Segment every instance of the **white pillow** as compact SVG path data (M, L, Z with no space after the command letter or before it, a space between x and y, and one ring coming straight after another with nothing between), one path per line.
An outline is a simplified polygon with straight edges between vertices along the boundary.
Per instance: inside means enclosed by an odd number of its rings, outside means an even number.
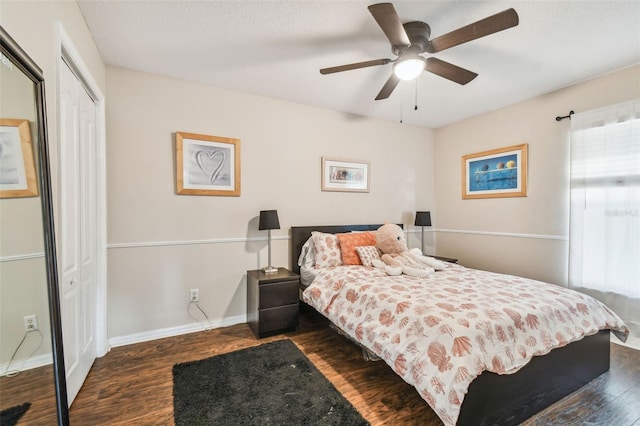
M313 237L309 237L302 247L300 255L298 261L298 266L305 266L311 268L315 268L315 248L314 244Z
M321 233L322 232L312 231L312 237L314 241L315 259L315 267L316 269L328 267L339 266L343 265L342 261L339 240L335 234Z

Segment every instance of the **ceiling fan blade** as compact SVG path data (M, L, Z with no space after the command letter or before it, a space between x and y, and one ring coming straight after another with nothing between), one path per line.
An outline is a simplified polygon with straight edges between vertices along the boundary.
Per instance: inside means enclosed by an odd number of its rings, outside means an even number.
M391 3L372 4L368 8L370 12L391 43L395 47L406 47L410 45L410 40L394 7Z
M387 81L374 100L380 100L388 98L399 83L400 79L393 73L392 73Z
M478 74L452 64L433 57L431 57L427 59L425 69L427 71L462 85L466 84L473 80Z
M495 33L518 25L519 21L519 17L514 9L511 8L473 23L443 35L431 40L426 50L430 53L434 53Z
M324 75L334 73L356 69L374 66L387 64L391 62L391 59L379 59L377 60L373 60L355 63L338 66L320 69L320 73Z

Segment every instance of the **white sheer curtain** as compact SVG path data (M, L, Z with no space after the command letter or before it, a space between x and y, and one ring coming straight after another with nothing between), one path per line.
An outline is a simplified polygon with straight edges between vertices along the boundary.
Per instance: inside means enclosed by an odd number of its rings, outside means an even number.
M573 115L571 119L571 152L569 286L589 294L605 303L623 319L632 331L633 340L640 343L640 333L640 99L629 102Z

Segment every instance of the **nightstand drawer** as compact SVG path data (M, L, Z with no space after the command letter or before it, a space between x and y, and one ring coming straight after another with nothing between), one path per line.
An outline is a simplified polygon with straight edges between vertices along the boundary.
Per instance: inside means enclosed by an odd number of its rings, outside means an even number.
M259 309L264 309L297 303L298 299L298 294L299 280L294 280L292 281L288 281L265 284L260 284L259 289L260 294L259 297Z
M297 327L299 318L298 317L299 307L297 303L294 304L267 309L261 309L259 312L259 332L260 336L266 333L278 330L292 330Z

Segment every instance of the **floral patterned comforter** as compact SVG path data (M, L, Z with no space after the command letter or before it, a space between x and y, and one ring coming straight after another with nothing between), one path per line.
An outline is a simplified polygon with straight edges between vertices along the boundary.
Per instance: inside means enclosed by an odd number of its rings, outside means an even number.
M501 374L515 373L534 356L547 354L551 349L563 346L604 329L611 329L621 340L625 341L629 331L620 318L603 304L589 296L554 285L528 279L465 268L459 265L447 264L447 268L424 278L415 278L404 275L390 277L378 269L356 266L341 266L323 269L303 294L303 299L353 338L382 358L405 381L414 386L446 425L456 424L463 399L471 382L485 370Z

